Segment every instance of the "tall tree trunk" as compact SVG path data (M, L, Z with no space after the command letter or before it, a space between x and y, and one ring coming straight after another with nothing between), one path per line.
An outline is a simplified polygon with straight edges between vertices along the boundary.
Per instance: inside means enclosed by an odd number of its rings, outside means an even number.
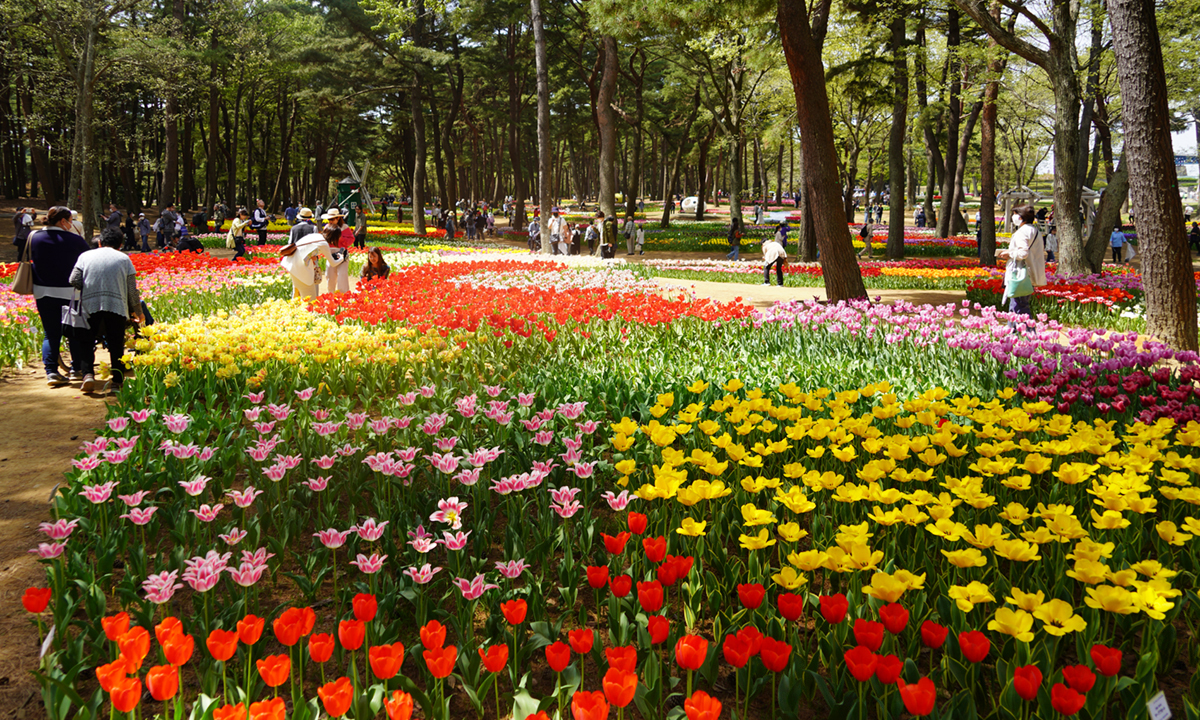
M1087 94L1083 105L1079 127L1078 178L1082 189L1087 170L1087 163L1089 156L1089 143L1093 121L1094 106L1099 93L1100 67L1100 60L1103 53L1103 20L1105 13L1105 1L1101 0L1098 6L1089 4L1091 15L1091 45L1088 65Z
M1085 260L1093 273L1100 274L1110 246L1111 229L1119 224L1121 211L1128 197L1129 189L1129 170L1127 157L1123 154L1118 167L1108 179L1106 188L1102 192L1095 220L1085 245Z
M952 187L952 201L948 212L951 219L951 234L963 234L968 231L967 224L960 210L964 197L964 181L970 141L983 106L982 99L973 104L960 137L960 143L957 153L957 158Z
M541 0L530 0L535 50L538 112L537 121L538 156L538 199L540 211L539 222L543 254L551 254L554 250L551 246L548 226L552 204L550 183L551 179L551 163L550 100L546 41L541 10Z
M424 193L426 180L426 142L422 95L422 72L418 63L414 68L410 107L414 151L411 194L412 200L411 210L414 233L418 236L426 236ZM416 19L413 24L412 34L414 44L418 47L423 47L424 39L423 29L425 9L424 0L415 0Z
M50 164L46 151L44 134L34 129L34 123L28 120L33 116L33 88L31 82L26 86L21 86L22 78L17 78L17 84L21 87L20 100L23 113L26 118L26 133L30 148L30 156L43 191L44 198L49 206L57 205L60 200L60 191ZM23 79L28 83L28 76Z
M942 186L942 195L937 227L937 237L942 238L948 237L952 231L952 207L955 190L954 177L958 162L959 144L959 129L962 111L961 93L962 89L962 76L961 63L958 57L958 47L960 43L960 16L957 8L952 6L948 9L947 62L947 74L950 80L947 113L945 170Z
M856 261L838 191L835 143L821 54L824 34L824 19L828 16L829 0L819 2L817 29L810 25L809 11L804 0L778 0L777 19L783 48L791 76L797 109L797 119L803 135L802 151L804 166L805 195L811 199L810 207L821 255L826 293L830 301L840 301L867 296L861 274Z
M206 167L205 207L210 208L216 203L218 178L217 173L220 141L219 134L219 115L220 95L219 80L217 64L213 61L209 69L209 101L208 128L209 134ZM217 34L213 28L210 43L210 51L215 51L218 46Z
M904 146L907 133L906 123L908 107L909 81L905 49L906 37L906 17L899 13L891 22L891 46L893 57L893 67L892 80L894 96L893 105L893 116L890 130L888 150L889 180L889 204L887 258L898 259L904 256L905 203L904 196L905 168Z
M982 111L980 163L981 179L979 254L981 265L995 267L996 234L995 211L996 186L995 179L995 138L998 108L999 80L1003 67L998 44L993 38L989 43L989 52L993 54L988 63L989 78L984 90L984 103ZM1000 4L994 1L991 7L992 18L1000 20Z
M926 63L928 50L926 40L925 22L923 19L916 30L915 43L919 49L915 57L915 87L918 106L922 122L922 128L926 149L927 167L924 198L922 204L926 217L931 219L935 216L933 203L938 177L944 175L944 163L935 132L934 119L928 111L928 97L926 73Z
M524 229L526 219L525 200L527 192L524 173L524 164L521 146L521 131L520 127L522 102L518 79L517 54L520 30L516 24L508 26L507 46L509 105L509 130L510 164L513 174L515 206L513 217L518 229Z
M818 248L815 225L813 221L811 199L810 193L805 189L801 191L797 211L801 217L798 229L798 251L803 262L816 262L818 258ZM802 138L800 155L798 159L800 182L800 186L806 188L803 142Z
M1171 139L1169 99L1153 0L1110 0L1108 10L1123 107L1123 120L1125 127L1125 154L1128 158L1132 206L1136 217L1146 303L1147 332L1177 349L1196 351L1198 347L1196 289L1184 227Z
M711 123L707 134L699 143L699 152L697 172L697 202L695 220L700 221L704 219L706 199L710 184L708 180L708 157L716 125Z
M616 151L616 128L613 104L616 89L618 56L616 42L614 37L606 35L601 39L602 71L596 109L600 140L599 177L599 205L606 218L615 217L615 202L616 180L615 173Z

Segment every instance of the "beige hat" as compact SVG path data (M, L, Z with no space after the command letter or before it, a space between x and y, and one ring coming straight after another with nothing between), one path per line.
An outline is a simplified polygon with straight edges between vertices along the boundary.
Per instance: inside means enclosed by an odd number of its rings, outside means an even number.
M321 219L324 221L328 221L333 219L345 217L340 208L333 207L323 214Z
M302 207L299 211L297 217L301 219L313 219L313 212L310 208L306 207Z

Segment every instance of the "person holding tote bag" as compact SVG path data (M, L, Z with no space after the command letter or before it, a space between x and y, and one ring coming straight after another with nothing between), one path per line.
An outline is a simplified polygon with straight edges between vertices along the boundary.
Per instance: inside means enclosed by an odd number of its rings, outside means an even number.
M1030 205L1016 207L1011 221L1018 228L1012 235L1008 250L998 250L997 255L1008 259L1005 272L1005 291L1002 301L1007 300L1009 304L1009 311L1015 314L1022 314L1032 318L1031 299L1035 288L1046 285L1045 264L1046 260L1045 245L1040 233L1034 224L1034 211Z
M80 363L84 355L85 337L62 326L62 309L71 302L75 291L70 282L71 273L79 257L90 250L88 243L79 235L72 231L72 210L58 205L48 211L44 228L33 232L28 239L28 256L32 264L33 294L43 329L42 360L48 383L52 388L67 385L70 381L59 373L61 339L66 335L72 358L71 379L82 379L82 367Z

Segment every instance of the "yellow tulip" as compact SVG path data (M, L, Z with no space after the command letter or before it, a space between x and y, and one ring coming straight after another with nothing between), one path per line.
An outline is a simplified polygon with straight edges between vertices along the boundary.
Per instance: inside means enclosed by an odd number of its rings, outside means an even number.
M1097 561L1082 559L1077 559L1072 569L1067 570L1066 575L1086 584L1095 585L1106 581L1110 568L1106 565Z
M709 383L697 379L690 385L686 389L690 392L697 394L702 393L709 387Z
M816 550L810 550L802 552L793 552L788 555L788 561L802 570L811 572L819 568L826 562L828 557L826 553Z
M637 424L628 417L623 417L621 421L618 423L610 425L613 432L620 435L632 435L638 428Z
M772 579L781 586L790 591L798 588L807 583L807 579L804 575L797 573L795 569L789 566L785 566L777 573L772 575Z
M1030 612L1036 611L1043 603L1046 595L1041 591L1033 593L1026 593L1014 586L1011 590L1010 596L1005 598L1005 602L1012 604L1023 610Z
M771 511L757 508L755 505L747 503L741 506L741 512L743 519L743 525L750 527L772 524L777 520Z
M1032 632L1033 616L1021 609L1015 610L1003 607L996 611L993 620L988 623L987 628L992 631L1009 635L1022 642L1028 643L1033 640L1034 636Z
M997 541L993 548L997 555L1014 562L1033 562L1041 559L1038 546L1018 539Z
M1134 605L1134 594L1123 588L1104 585L1086 588L1087 596L1084 601L1089 607L1118 614L1126 615L1136 612L1138 608Z
M703 537L706 533L707 521L696 521L691 518L685 517L682 521L681 526L675 531L681 535L693 537Z
M1158 523L1155 527L1157 533L1161 539L1171 545L1178 546L1184 545L1187 541L1192 539L1193 536L1178 531L1176 524L1170 521L1164 521Z
M614 468L620 475L630 475L636 468L636 461L632 459L626 459L615 463Z
M881 571L877 571L872 575L870 584L863 588L862 593L886 603L896 603L908 588L907 584L888 573Z
M967 586L952 585L948 592L948 596L955 601L960 610L966 613L971 612L977 604L996 601L987 586L977 581L972 581Z
M942 550L941 552L948 560L953 565L960 568L981 567L986 565L987 561L977 549L971 548L961 550L951 551Z
M1068 633L1083 631L1088 624L1081 616L1074 614L1074 609L1069 603L1058 599L1053 599L1041 605L1034 611L1033 615L1044 623L1043 630L1051 635L1062 636Z
M749 550L758 550L767 548L776 544L775 540L771 538L769 532L764 527L756 536L742 534L738 537L741 548Z

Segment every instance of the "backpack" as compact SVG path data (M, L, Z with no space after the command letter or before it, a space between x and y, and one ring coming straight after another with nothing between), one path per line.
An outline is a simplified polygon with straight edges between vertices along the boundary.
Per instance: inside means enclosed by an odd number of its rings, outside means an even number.
M866 224L864 224L859 233L859 238L866 238L868 235L868 230L869 226Z

